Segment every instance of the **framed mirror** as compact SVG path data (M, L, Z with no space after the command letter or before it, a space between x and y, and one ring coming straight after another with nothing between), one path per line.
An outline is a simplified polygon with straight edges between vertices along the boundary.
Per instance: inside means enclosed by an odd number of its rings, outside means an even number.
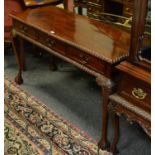
M144 67L150 70L151 68L151 1L149 0L135 0L134 9L135 10L133 16L131 32L131 44L130 48L129 61L135 63L140 66ZM137 7L137 6L142 6L138 8Z
M138 56L140 61L143 61L147 63L151 63L151 2L152 1L148 0L148 4L147 9L145 21L144 30L143 39L142 44L138 52Z
M134 4L134 0L74 0L74 6L75 4L74 10L77 13L83 15L85 15L96 20L102 21L105 22L116 25L130 31L131 29L131 25L133 13Z
M131 45L129 53L129 58L128 60L132 62L147 68L150 69L151 65L151 0L74 0L75 7L74 8L76 13L83 15L85 15L96 20L97 20L109 23L113 25L116 25L123 29L128 30L131 34Z

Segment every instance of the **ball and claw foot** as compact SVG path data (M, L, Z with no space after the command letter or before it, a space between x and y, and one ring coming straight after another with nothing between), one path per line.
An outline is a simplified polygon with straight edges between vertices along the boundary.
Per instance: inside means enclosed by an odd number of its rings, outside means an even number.
M23 80L21 76L17 75L15 79L15 82L20 85L21 84L23 83Z
M109 152L112 153L109 155L118 155L119 154L119 150L117 149L112 151L110 148Z

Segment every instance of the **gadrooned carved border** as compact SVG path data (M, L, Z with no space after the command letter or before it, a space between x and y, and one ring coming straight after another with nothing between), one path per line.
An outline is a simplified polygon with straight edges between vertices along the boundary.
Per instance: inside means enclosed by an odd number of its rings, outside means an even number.
M116 94L114 94L109 97L110 101L109 105L108 106L109 111L113 112L117 114L119 117L122 114L126 116L127 117L127 121L131 122L129 123L137 122L143 129L146 133L148 135L151 137L151 125L149 125L145 123L141 120L136 117L136 115L140 116L141 117L147 121L148 123L150 122L151 124L151 114L136 106L135 106L131 103L127 101L123 98ZM127 110L122 109L124 108L127 109ZM120 108L121 105L123 108ZM130 112L127 112L128 111Z

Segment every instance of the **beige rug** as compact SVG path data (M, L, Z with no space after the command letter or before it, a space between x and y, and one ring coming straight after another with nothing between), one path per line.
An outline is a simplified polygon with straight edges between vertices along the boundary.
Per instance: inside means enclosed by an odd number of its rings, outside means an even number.
M59 116L54 112L34 97L23 90L13 82L11 82L5 78L5 132L4 130L5 138L5 154L22 155L82 155L108 155L109 153L103 150L99 150L96 143L88 136L82 131L74 126L70 123Z

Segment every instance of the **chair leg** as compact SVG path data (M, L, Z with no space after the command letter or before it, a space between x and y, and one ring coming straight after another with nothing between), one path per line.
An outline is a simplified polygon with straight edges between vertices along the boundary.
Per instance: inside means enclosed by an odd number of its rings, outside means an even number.
M117 146L119 138L119 116L113 111L109 114L111 115L112 123L114 130L114 138L112 143L110 147L110 152L114 153L112 154L114 155L118 153Z

